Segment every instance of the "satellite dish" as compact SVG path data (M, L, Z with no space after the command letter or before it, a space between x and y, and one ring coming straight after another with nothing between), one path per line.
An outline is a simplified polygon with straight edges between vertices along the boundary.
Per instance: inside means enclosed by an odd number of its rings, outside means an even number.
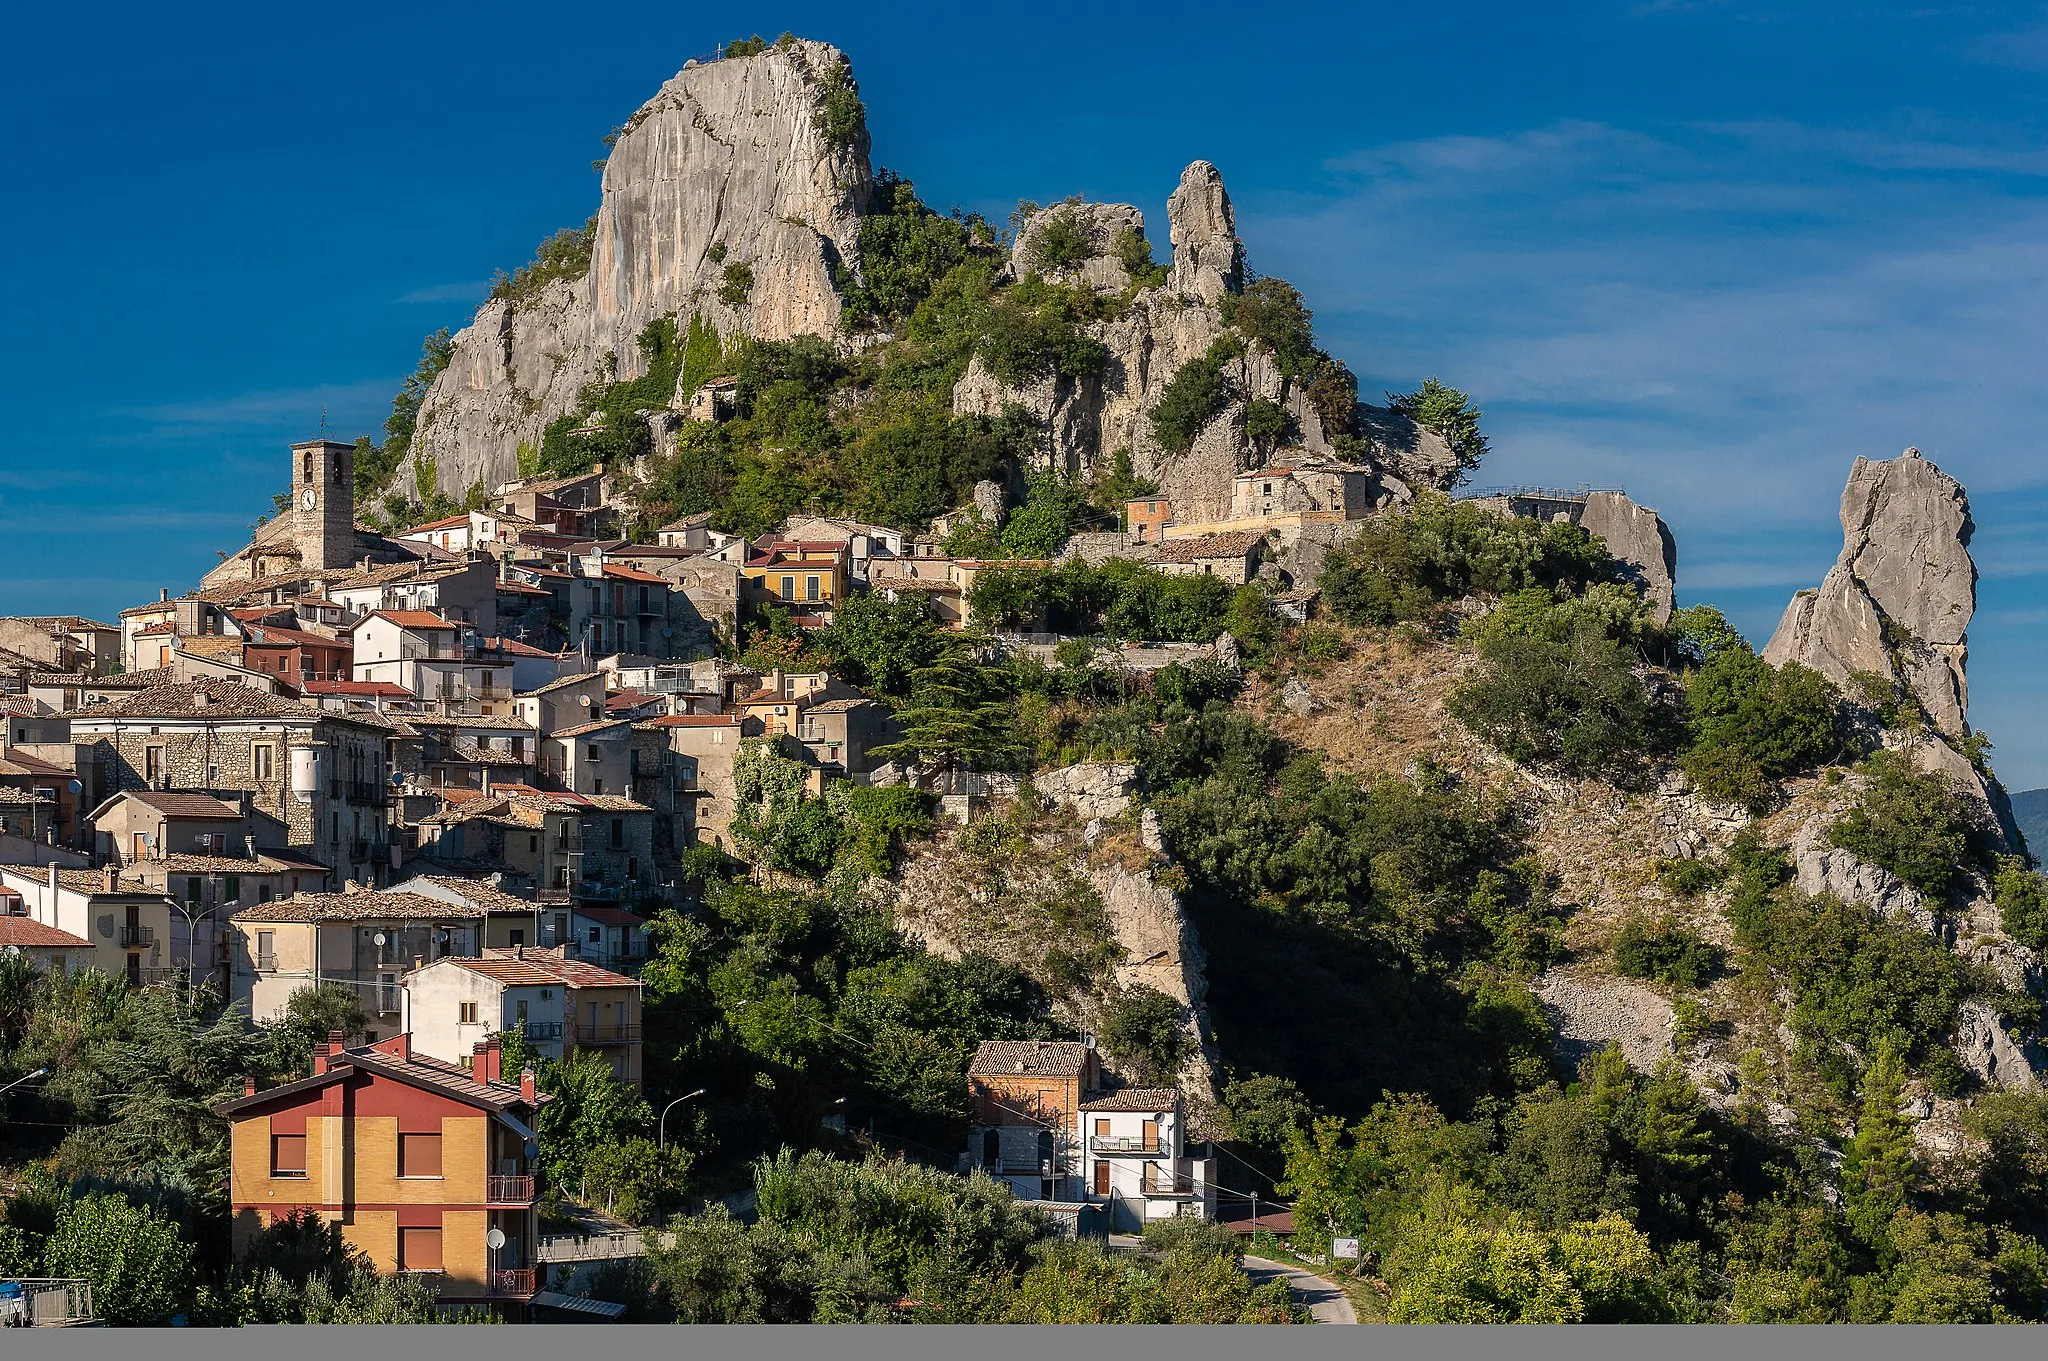
M374 935L373 940L376 945L381 947L387 944L387 937L385 933L380 931Z
M664 626L661 630L661 636L665 638L671 638L675 635L673 628Z
M75 778L68 781L68 788L71 793L75 795L81 793L83 788L81 781Z
M526 1159L531 1160L537 1158L539 1150L537 1141L529 1139L523 1144L523 1153Z
M486 1235L486 1241L489 1248L494 1251L502 1249L507 1241L506 1236L500 1228L493 1226Z
M579 702L582 707L589 708L592 704L592 698L586 694L579 696Z

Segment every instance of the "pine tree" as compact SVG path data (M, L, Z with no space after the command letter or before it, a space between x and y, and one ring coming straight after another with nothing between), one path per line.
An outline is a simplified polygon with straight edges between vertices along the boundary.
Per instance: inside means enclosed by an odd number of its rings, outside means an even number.
M1882 1042L1864 1076L1862 1107L1855 1134L1845 1150L1842 1175L1848 1221L1858 1240L1882 1253L1890 1248L1889 1225L1895 1213L1904 1206L1920 1171L1910 1121L1899 1112L1905 1071L1895 1044Z

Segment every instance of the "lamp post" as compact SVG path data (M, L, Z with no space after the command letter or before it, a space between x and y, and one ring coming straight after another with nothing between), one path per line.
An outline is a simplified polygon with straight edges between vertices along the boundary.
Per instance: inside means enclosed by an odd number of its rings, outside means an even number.
M50 1071L45 1065L12 1082L0 1087L0 1095L14 1088L39 1077L47 1076Z
M664 1107L658 1123L658 1150L665 1150L665 1128L667 1115L677 1106L688 1100L705 1095L705 1089L698 1089L673 1100Z

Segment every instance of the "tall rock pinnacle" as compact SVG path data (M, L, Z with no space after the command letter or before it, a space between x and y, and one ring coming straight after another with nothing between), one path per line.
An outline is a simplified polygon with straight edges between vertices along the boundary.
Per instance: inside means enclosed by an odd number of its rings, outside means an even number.
M1939 732L1952 741L1967 735L1966 631L1974 610L1976 571L1968 547L1973 530L1967 495L1963 486L1911 448L1891 462L1857 458L1840 505L1845 544L1818 591L1801 591L1789 605L1763 656L1774 665L1796 660L1847 688L1854 673L1869 672L1906 687Z
M1169 239L1173 252L1171 286L1178 292L1214 306L1226 292L1238 291L1242 278L1242 249L1236 233L1234 213L1219 170L1206 160L1188 165L1168 203Z

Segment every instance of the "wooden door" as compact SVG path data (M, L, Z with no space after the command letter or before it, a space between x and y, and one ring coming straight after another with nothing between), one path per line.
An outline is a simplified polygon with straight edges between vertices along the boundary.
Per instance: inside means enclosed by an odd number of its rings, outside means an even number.
M1110 1193L1110 1164L1105 1161L1097 1161L1094 1165L1094 1175L1093 1184L1094 1194L1107 1197Z
M1147 1149L1154 1149L1158 1147L1158 1122L1154 1120L1144 1120L1142 1124L1142 1146Z

